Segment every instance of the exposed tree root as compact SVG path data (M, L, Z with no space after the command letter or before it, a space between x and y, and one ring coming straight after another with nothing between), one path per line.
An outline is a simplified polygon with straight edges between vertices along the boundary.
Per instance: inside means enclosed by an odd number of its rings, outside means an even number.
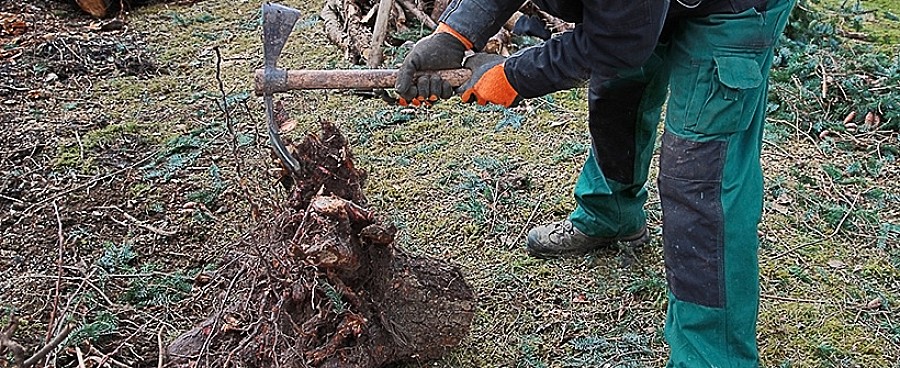
M261 243L259 257L244 262L234 276L234 285L221 297L231 303L171 343L167 349L172 366L234 366L260 367L283 366L318 367L381 367L398 362L430 360L439 357L458 344L468 333L474 313L474 295L457 268L442 261L407 254L393 245L396 229L367 208L365 198L361 190L366 174L355 167L345 139L333 124L322 122L322 134L308 135L300 145L290 145L294 155L302 165L302 176L293 178L294 188L287 204L273 222L269 233Z

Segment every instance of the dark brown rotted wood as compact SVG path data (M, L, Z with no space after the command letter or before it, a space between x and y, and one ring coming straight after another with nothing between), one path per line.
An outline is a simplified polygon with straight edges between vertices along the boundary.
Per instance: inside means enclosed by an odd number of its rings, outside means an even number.
M95 17L100 18L105 16L109 8L110 2L109 0L76 0L76 2L81 9Z
M397 77L397 69L361 69L357 70L287 70L286 79L275 83L276 87L270 88L270 92L283 92L291 90L316 89L374 89L393 88ZM461 68L432 72L438 74L445 80L455 87L462 85L471 77L471 70ZM258 69L255 74L255 90L257 95L265 94L265 73L263 69ZM425 75L430 73L420 73L417 75Z

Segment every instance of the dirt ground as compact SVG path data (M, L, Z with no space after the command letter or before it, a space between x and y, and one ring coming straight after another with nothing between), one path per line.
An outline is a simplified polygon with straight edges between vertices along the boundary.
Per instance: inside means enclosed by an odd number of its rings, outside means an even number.
M82 356L86 366L157 367L161 347L223 306L220 296L238 276L222 271L235 261L256 257L259 231L287 195L272 174L276 167L268 152L261 101L251 94L251 72L262 64L258 2L212 0L152 5L128 11L122 24L94 20L64 2L0 2L0 326L7 325L10 311L22 320L15 340L35 350L70 324L76 328L63 347L50 353L50 366L75 367ZM463 105L453 99L429 109L411 110L343 92L297 92L280 96L298 125L293 134L300 137L324 119L336 123L350 139L359 166L370 172L365 190L371 206L395 221L400 247L459 264L479 299L472 335L447 357L418 366L443 367L663 367L668 352L662 337L666 300L658 200L652 180L648 207L653 243L635 254L615 248L575 259L548 261L529 258L522 249L525 231L535 224L562 219L575 205L570 193L587 150L585 91L577 89L530 101L515 110ZM759 341L765 367L900 367L900 180L898 131L866 133L835 132L830 139L810 137L790 122L770 120L764 152L767 193L760 254L762 286ZM295 69L349 67L340 50L326 40L317 17L322 2L285 1L304 12L280 62ZM838 150L844 142L858 142L850 152ZM864 163L863 174L853 175L856 161ZM865 174L869 162L878 167L877 174Z

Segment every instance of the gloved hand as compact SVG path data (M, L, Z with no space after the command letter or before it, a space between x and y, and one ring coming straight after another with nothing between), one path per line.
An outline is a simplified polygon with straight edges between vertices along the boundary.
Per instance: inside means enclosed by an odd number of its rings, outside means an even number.
M516 22L512 31L513 34L527 36L533 36L545 40L549 39L552 35L545 22L540 18L536 16L522 15Z
M504 67L505 57L494 54L479 53L466 59L464 66L472 71L472 78L457 90L464 102L476 102L481 105L491 103L508 107L518 104L522 99L509 82L505 74Z
M450 69L459 68L462 64L466 51L472 47L472 42L442 22L434 33L418 41L405 58L399 70L395 88L401 98L399 104L404 105L411 103L417 106L423 102L430 102L451 97L454 91L449 83L436 76L425 78L416 78L415 73L419 71Z

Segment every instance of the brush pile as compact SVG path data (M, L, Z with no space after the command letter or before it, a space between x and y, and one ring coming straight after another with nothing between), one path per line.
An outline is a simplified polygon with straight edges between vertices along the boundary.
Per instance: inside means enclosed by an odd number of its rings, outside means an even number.
M363 64L371 48L377 15L381 0L327 0L320 14L325 26L326 32L330 40L344 49L346 58L355 63ZM483 51L507 56L518 49L529 46L556 33L572 29L574 25L540 10L530 2L526 2L489 41ZM385 39L385 44L374 46L391 48L400 46L409 41L414 41L435 29L441 15L449 4L449 0L393 0L391 11L387 26L388 35ZM395 55L394 62L402 60L402 55Z

